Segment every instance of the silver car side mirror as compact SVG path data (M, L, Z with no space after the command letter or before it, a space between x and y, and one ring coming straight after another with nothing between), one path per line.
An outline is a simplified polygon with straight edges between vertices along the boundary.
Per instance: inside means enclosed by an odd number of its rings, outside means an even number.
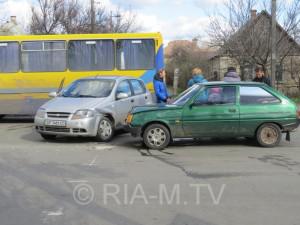
M117 100L128 98L130 96L126 93L122 92L120 93L118 93L117 96Z
M53 98L57 97L57 92L51 92L47 95L51 98Z

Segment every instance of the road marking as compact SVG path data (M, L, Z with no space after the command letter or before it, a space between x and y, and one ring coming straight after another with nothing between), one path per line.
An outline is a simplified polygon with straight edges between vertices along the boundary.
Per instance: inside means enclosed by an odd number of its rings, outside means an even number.
M67 180L68 183L88 183L88 181L86 180Z
M92 166L97 165L95 163L98 156L95 156L93 160L88 164L88 166Z
M113 148L113 146L111 145L103 145L99 146L95 146L94 149L97 150L112 150Z
M45 211L41 212L48 215L46 216L60 216L64 215L63 212L63 208L60 208L56 211Z

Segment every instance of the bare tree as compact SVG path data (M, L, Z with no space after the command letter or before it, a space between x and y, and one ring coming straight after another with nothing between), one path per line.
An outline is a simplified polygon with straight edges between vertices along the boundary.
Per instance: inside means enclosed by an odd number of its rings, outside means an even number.
M63 10L64 0L37 0L38 2L38 7L36 7L32 6L32 17L30 27L30 32L33 34L50 34L59 33L60 31L60 26L61 20L63 17Z
M220 47L222 53L236 59L240 65L260 65L266 69L270 65L271 53L271 18L268 12L267 1L263 1L260 7L264 9L261 13L256 16L256 12L253 10L257 5L257 0L230 0L224 5L226 9L226 14L219 12L212 16L211 17L210 26L208 32L211 39L211 44L214 46ZM278 14L279 22L277 26L277 48L279 60L278 64L282 64L287 55L299 54L300 50L298 45L294 40L299 40L300 10L300 1L296 0L289 4L280 4Z
M208 63L207 63L210 53L202 49L197 46L196 39L192 42L182 40L184 41L176 41L169 43L169 44L166 50L166 68L168 75L168 83L171 84L173 83L174 71L177 67L180 71L179 82L179 87L183 89L187 88L187 82L192 76L191 72L193 68L198 67L202 68L204 74L208 69ZM206 76L207 80L210 78Z
M36 34L69 33L111 33L133 32L139 30L139 28L136 24L136 15L130 11L124 12L119 9L109 12L105 7L95 6L93 13L91 7L86 7L77 0L38 0L38 7L32 7L32 21L30 27L31 33ZM92 30L91 19L95 12L95 23Z

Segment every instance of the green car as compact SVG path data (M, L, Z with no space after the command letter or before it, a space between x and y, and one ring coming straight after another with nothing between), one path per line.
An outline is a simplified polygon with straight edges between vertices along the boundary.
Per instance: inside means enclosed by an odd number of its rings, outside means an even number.
M278 145L281 140L282 133L287 133L286 137L289 141L289 133L294 130L299 126L300 114L295 103L284 95L264 84L251 82L209 82L204 84L197 84L186 90L175 99L172 104L136 107L132 109L127 118L127 123L130 131L133 136L141 136L147 147L160 150L165 148L173 139L188 138L217 137L238 137L255 138L262 147L273 147Z

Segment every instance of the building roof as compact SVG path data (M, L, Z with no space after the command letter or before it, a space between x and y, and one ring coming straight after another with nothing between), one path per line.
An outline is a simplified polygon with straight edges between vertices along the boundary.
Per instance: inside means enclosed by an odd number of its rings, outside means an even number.
M229 38L232 39L233 39L238 35L244 32L247 32L252 28L258 24L261 20L265 19L270 20L270 25L272 17L271 16L267 11L263 10L254 18L252 18L243 26L235 33ZM278 32L283 33L283 34L287 39L289 43L293 45L292 52L298 52L296 53L300 55L300 45L297 43L295 39L290 36L286 30L277 22L277 26L276 24L277 30ZM226 54L222 48L218 50L216 54L212 57L209 59L217 58L222 56L226 56Z

